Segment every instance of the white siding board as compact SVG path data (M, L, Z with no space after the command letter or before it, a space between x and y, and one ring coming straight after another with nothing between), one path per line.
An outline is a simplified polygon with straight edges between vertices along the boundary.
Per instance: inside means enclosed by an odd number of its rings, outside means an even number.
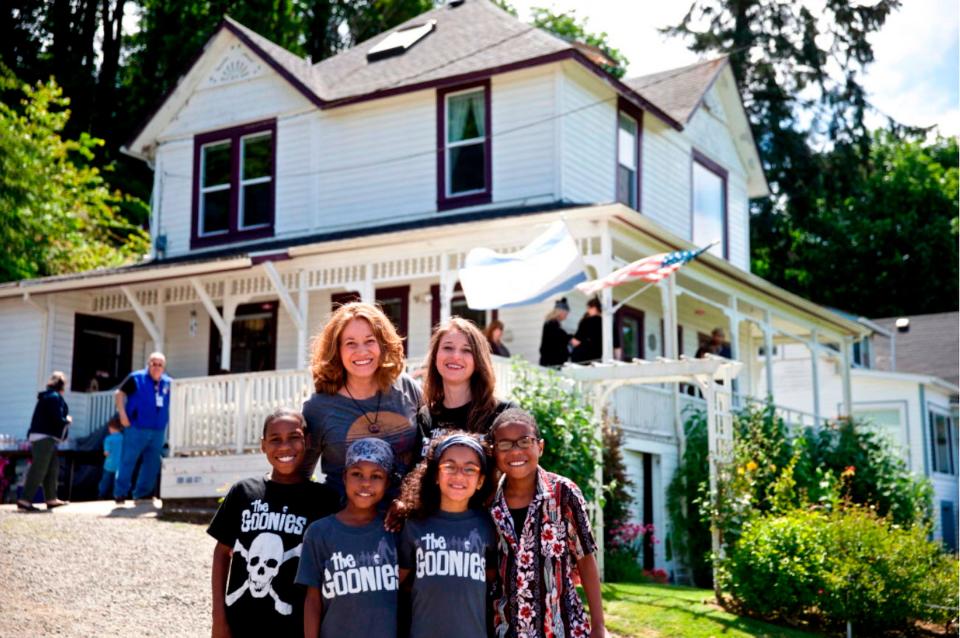
M43 332L44 326L43 314L18 298L0 300L0 378L4 379L0 386L0 405L4 406L0 414L0 433L22 438L26 436L38 392L42 387L42 381L50 371L41 369ZM38 303L43 304L45 300L34 298Z
M691 238L691 206L690 193L691 171L691 150L689 141L681 134L654 117L644 117L642 152L641 212L674 234L686 238Z
M493 201L497 203L527 203L538 199L548 201L558 199L554 189L554 125L555 83L552 71L538 68L530 70L494 76L491 83L491 114L493 161Z
M559 107L560 120L562 128L562 154L563 200L581 203L607 203L615 200L616 173L617 102L615 93L574 64L565 64Z

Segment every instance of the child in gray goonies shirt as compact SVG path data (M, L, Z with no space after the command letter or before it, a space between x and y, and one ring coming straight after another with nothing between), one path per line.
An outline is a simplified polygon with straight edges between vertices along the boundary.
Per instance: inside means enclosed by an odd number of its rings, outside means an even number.
M401 580L412 577L412 605L411 638L426 638L456 636L460 638L486 638L488 625L487 602L489 585L494 576L496 552L495 531L488 514L478 506L483 503L486 455L476 436L465 433L456 433L435 439L427 456L405 480L402 499L412 510L400 537L399 560Z
M398 574L396 539L395 534L385 531L383 515L377 512L377 505L386 492L394 459L391 446L380 438L365 438L353 442L347 450L343 481L347 502L346 507L335 515L320 520L310 526L305 535L296 582L308 586L304 615L304 635L331 638L350 635L393 637L397 635L397 610Z

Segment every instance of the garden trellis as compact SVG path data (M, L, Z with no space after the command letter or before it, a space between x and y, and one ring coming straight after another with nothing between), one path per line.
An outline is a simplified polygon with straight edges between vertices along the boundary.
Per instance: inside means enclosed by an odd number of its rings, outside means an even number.
M742 369L742 363L713 355L702 358L659 359L655 362L636 359L630 362L612 361L587 365L568 364L563 370L564 374L581 383L585 393L590 395L598 437L602 440L603 412L614 391L622 387L633 385L671 383L693 383L699 388L705 398L708 433L710 497L714 504L717 498L719 466L732 460L733 446L732 382ZM598 561L602 574L603 566L603 512L599 500L602 493L602 448L598 448L599 458L596 471L597 499L594 509L595 532L599 541ZM683 428L680 419L678 402L675 402L675 432L682 457L685 445ZM718 558L723 555L719 527L714 523L711 530L713 552Z

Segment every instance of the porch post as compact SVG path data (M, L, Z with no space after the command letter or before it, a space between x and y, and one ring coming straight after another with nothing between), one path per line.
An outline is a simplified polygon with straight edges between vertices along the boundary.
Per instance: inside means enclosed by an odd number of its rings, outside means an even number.
M849 417L852 416L852 396L851 373L851 358L852 338L848 336L843 336L841 344L841 353L843 404L843 416Z
M774 394L773 381L773 362L772 358L773 348L773 330L771 322L770 310L764 310L764 322L763 326L764 338L765 366L766 385L767 395L772 402Z
M813 397L813 413L814 421L813 426L817 428L821 417L819 384L818 361L819 348L816 328L811 331L811 338L808 345L811 355L812 389Z
M602 341L601 361L610 361L614 359L614 325L612 288L608 287L601 291L601 303L602 311L601 315ZM612 238L608 221L604 220L601 235L601 264L602 272L597 273L598 278L604 277L613 271L613 259ZM639 338L643 340L643 334Z
M665 280L661 280L658 285L660 289L664 327L663 344L664 359L676 359L678 351L677 339L676 302L676 291L674 279L674 275L669 275ZM679 387L678 383L671 383L672 391L672 403L674 426L674 430L678 443L680 457L682 458L685 452L685 434L680 412Z
M731 296L730 301L730 308L724 311L728 318L730 335L730 341L731 359L741 361L740 350L740 315L737 309L736 297ZM739 380L733 379L731 386L728 386L733 402L739 405L739 399L737 398L740 393Z
M216 326L221 336L222 349L221 350L221 369L230 370L230 345L232 333L232 312L228 323L218 311L212 300L204 287L198 278L192 277L190 281L197 295L208 314ZM226 315L227 305L225 302L224 307L224 315Z
M129 286L121 286L121 290L140 320L142 324L149 334L154 344L154 350L163 352L164 342L162 328L158 327L150 317Z
M298 303L303 324L303 328L298 334L298 344L297 369L305 369L309 360L309 324L308 320L309 302L307 287L307 274L305 270L301 269L298 274Z
M451 305L456 283L456 272L449 269L449 255L445 254L441 256L441 269L440 278L438 286L439 294L439 320L441 324L449 320L451 316Z
M232 345L232 323L234 319L236 310L241 300L233 297L224 299L223 308L223 317L224 329L221 334L221 370L229 371L231 369Z
M365 275L364 279L360 284L358 292L360 296L360 300L365 303L375 304L375 291L372 279L372 274L370 265L369 264L365 266Z
M297 363L297 368L304 368L306 359L306 333L307 329L306 318L305 288L302 269L299 273L298 279L300 307L295 304L273 263L268 261L263 264L265 272L276 290L281 302L295 326L298 334Z

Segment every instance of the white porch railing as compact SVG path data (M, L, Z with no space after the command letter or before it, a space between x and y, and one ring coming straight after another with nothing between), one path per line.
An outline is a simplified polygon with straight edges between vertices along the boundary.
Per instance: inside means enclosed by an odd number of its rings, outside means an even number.
M69 407L70 413L73 418L69 433L70 439L77 439L88 435L105 424L115 412L114 390L90 393L68 392L64 397Z
M299 409L314 390L308 370L287 370L182 379L175 379L171 388L171 418L169 440L171 454L195 454L233 452L240 453L257 449L260 441L263 421L271 412L281 407Z
M308 370L286 370L181 379L175 379L171 391L171 418L169 439L171 454L188 455L255 451L259 446L262 424L267 414L280 407L300 408L313 391L312 380ZM614 393L611 407L624 429L631 433L656 437L662 440L674 437L672 388L653 385L638 385L619 388ZM517 382L511 360L493 356L497 396L508 398ZM89 396L88 410L95 428L106 421L113 412L113 394L109 392ZM777 412L792 429L815 425L813 414L775 405ZM706 409L704 398L681 393L679 399L681 420L685 418L689 408ZM739 404L760 403L757 399L738 395Z

